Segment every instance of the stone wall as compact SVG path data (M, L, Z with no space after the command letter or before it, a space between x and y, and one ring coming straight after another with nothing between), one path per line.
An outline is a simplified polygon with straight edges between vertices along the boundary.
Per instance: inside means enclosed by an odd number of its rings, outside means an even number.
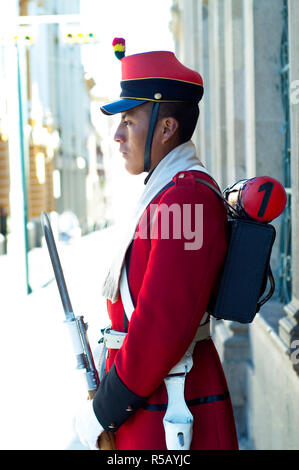
M205 90L198 127L194 137L201 158L223 188L241 178L268 175L284 182L283 165L286 123L282 101L281 74L281 41L284 24L283 15L284 0L173 0L176 11L176 31L180 31L176 38L180 59L197 70L203 75ZM292 299L285 305L280 301L277 288L272 299L262 307L251 325L243 325L235 322L213 321L213 338L222 362L231 394L241 448L270 449L299 449L299 441L296 431L299 425L299 415L297 408L299 385L299 365L290 359L299 340L299 167L299 1L288 0L289 32L289 77L293 98L290 103L291 157L291 185L287 190L291 197L292 225L292 272ZM280 236L282 221L281 217L273 221L277 234L272 254L271 263L277 284L280 265Z
M298 377L289 358L288 349L277 334L259 314L250 327L250 353L251 359L247 369L247 435L250 445L254 448L261 450L293 450L299 448L298 430L299 426L298 400L299 392L299 382Z

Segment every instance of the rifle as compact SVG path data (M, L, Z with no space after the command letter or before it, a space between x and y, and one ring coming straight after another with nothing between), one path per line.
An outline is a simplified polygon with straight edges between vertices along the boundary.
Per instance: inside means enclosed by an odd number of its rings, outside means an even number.
M87 325L84 321L84 316L75 316L73 311L65 281L52 230L50 222L46 213L42 211L41 218L41 222L50 257L61 299L66 319L65 322L68 328L77 361L77 369L85 370L85 377L87 385L89 399L93 399L100 382L98 372L96 368L87 333ZM103 431L98 439L98 445L100 450L115 450L115 442L113 433Z

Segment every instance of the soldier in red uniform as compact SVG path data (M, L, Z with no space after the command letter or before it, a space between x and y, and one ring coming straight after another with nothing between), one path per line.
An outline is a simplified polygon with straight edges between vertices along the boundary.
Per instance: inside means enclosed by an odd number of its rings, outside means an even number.
M209 188L195 180L201 178L218 188L217 184L199 160L191 138L199 115L198 104L203 95L203 83L200 75L181 64L172 52L163 51L138 54L121 58L122 75L120 100L101 107L105 114L121 113L121 120L114 136L131 175L147 172L144 191L138 203L134 217L129 223L120 250L109 272L104 286L111 326L105 333L105 343L108 351L104 376L93 400L85 405L85 410L77 419L77 429L82 441L95 448L97 436L104 430L114 433L116 450L211 449L239 449L231 401L226 381L219 357L209 333L209 316L206 311L226 255L227 243L227 222L225 205Z

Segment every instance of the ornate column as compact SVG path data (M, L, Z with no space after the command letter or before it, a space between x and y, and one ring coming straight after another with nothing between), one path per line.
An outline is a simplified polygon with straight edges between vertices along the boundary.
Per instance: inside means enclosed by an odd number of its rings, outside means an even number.
M209 0L209 72L210 78L209 82L210 96L211 141L211 172L223 190L227 184L225 171L226 163L226 123L225 108L226 104L225 83L225 67L224 54L225 50L224 43L224 4L223 0Z
M244 53L245 49L244 31L243 8L243 0L226 0L224 5L225 41L225 55L226 107L227 151L227 180L229 185L237 180L245 177L246 172L245 155L245 75Z
M299 241L299 220L298 216L299 198L299 102L298 98L299 78L299 64L298 60L299 42L299 3L295 0L289 0L288 4L289 8L289 49L290 83L290 110L291 132L291 183L292 205L292 243L291 247L292 259L292 296L291 300L284 308L286 316L280 320L279 327L279 334L282 339L290 350L294 348L294 340L299 340ZM294 368L299 372L298 364L294 364Z
M209 64L210 60L209 45L209 9L207 0L198 0L197 18L198 30L199 31L198 44L199 70L203 77L204 86L205 90L203 99L200 105L200 115L198 129L199 127L198 133L200 153L201 159L208 169L212 170L211 134L211 124L210 101L210 68Z
M224 42L221 51L220 46L216 54L217 62L214 66L213 76L218 89L213 105L213 112L214 116L218 115L217 132L218 142L215 151L219 152L217 165L223 166L222 171L226 169L226 173L222 179L222 185L231 184L240 178L245 176L245 89L244 38L244 24L247 20L244 16L243 0L218 0L211 3L214 20L211 27L215 43L223 36ZM215 321L213 338L225 372L231 396L239 438L245 437L247 433L246 404L247 400L246 373L248 362L250 356L249 345L248 325L230 321ZM225 152L222 148L226 143Z

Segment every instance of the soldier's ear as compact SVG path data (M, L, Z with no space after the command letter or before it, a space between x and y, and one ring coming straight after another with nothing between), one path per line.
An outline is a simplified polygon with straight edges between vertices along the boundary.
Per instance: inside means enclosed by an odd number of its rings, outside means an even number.
M174 118L172 117L166 117L161 120L162 130L162 138L161 142L164 144L168 142L178 131L179 125L178 121Z

